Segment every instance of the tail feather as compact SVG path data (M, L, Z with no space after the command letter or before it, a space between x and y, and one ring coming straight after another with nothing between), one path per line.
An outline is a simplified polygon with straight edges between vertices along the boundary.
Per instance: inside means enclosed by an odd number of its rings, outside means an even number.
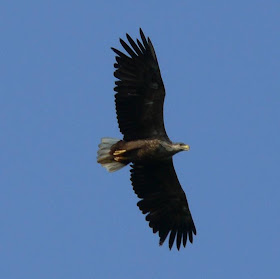
M114 160L114 156L111 153L111 147L119 141L119 139L113 138L102 138L101 141L102 142L98 145L99 149L97 153L98 154L97 158L97 162L101 164L104 167L110 172L114 172L126 166L126 164L121 163Z

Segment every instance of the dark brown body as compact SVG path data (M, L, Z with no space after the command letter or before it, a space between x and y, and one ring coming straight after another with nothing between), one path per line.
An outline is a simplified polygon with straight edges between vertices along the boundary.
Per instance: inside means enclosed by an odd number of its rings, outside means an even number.
M114 160L120 162L125 163L136 162L155 161L168 159L172 157L178 151L170 150L165 149L169 144L166 142L156 139L151 140L139 140L126 142L126 141L121 140L112 146L111 151L111 155L114 156Z

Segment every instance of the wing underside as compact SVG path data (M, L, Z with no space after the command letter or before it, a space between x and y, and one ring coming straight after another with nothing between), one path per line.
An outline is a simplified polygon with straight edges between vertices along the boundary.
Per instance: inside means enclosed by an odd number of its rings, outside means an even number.
M189 208L185 193L181 187L174 168L172 159L163 162L144 164L139 163L132 165L131 174L131 179L134 191L141 200L137 204L143 214L147 214L146 219L153 230L154 233L158 232L161 246L169 234L169 248L171 249L176 238L176 244L178 251L182 243L185 248L188 238L191 243L193 240L193 234L196 234L196 230Z
M161 138L168 139L164 126L163 115L163 106L165 94L164 85L161 76L159 67L154 49L150 39L145 36L140 28L140 34L142 42L137 39L136 42L127 34L127 38L130 46L120 38L120 42L127 54L124 53L114 48L111 49L117 54L116 59L114 76L118 79L115 83L116 87L113 89L116 91L115 98L117 117L120 130L123 134L126 141L151 138Z

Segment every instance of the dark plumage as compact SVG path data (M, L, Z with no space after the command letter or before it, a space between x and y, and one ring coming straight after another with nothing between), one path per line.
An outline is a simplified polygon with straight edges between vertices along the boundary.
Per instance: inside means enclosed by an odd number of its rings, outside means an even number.
M145 37L140 28L141 43L137 38L136 43L126 34L130 46L120 38L120 42L128 55L114 48L111 49L117 54L116 59L114 76L118 79L115 83L115 100L118 123L120 130L123 135L123 140L108 138L103 138L98 150L98 162L110 171L115 171L132 162L131 177L132 185L135 193L141 199L137 204L143 214L147 214L146 219L154 233L158 232L161 246L169 234L169 248L171 249L175 240L177 249L180 249L181 243L185 246L188 238L191 243L196 230L191 214L186 197L177 177L173 164L172 156L180 151L189 150L189 146L182 143L172 143L166 133L163 118L163 106L165 95L165 91L156 55L150 39Z
M151 137L165 139L169 140L165 131L163 119L163 104L165 95L165 91L159 67L154 49L149 37L147 41L141 29L140 32L143 44L137 39L138 47L127 33L127 37L133 48L133 51L121 38L120 41L122 45L131 57L129 57L114 48L111 49L117 54L116 59L114 76L119 79L116 83L117 86L114 89L117 93L115 97L117 116L121 132L124 134L124 140L129 141L133 140L151 138Z

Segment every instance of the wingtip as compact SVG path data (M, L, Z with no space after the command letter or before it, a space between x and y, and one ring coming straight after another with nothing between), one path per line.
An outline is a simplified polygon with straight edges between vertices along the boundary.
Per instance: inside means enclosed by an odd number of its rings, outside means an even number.
M140 35L145 37L144 33L141 27L139 29Z
M189 233L189 239L190 243L193 243L193 235L191 231Z

